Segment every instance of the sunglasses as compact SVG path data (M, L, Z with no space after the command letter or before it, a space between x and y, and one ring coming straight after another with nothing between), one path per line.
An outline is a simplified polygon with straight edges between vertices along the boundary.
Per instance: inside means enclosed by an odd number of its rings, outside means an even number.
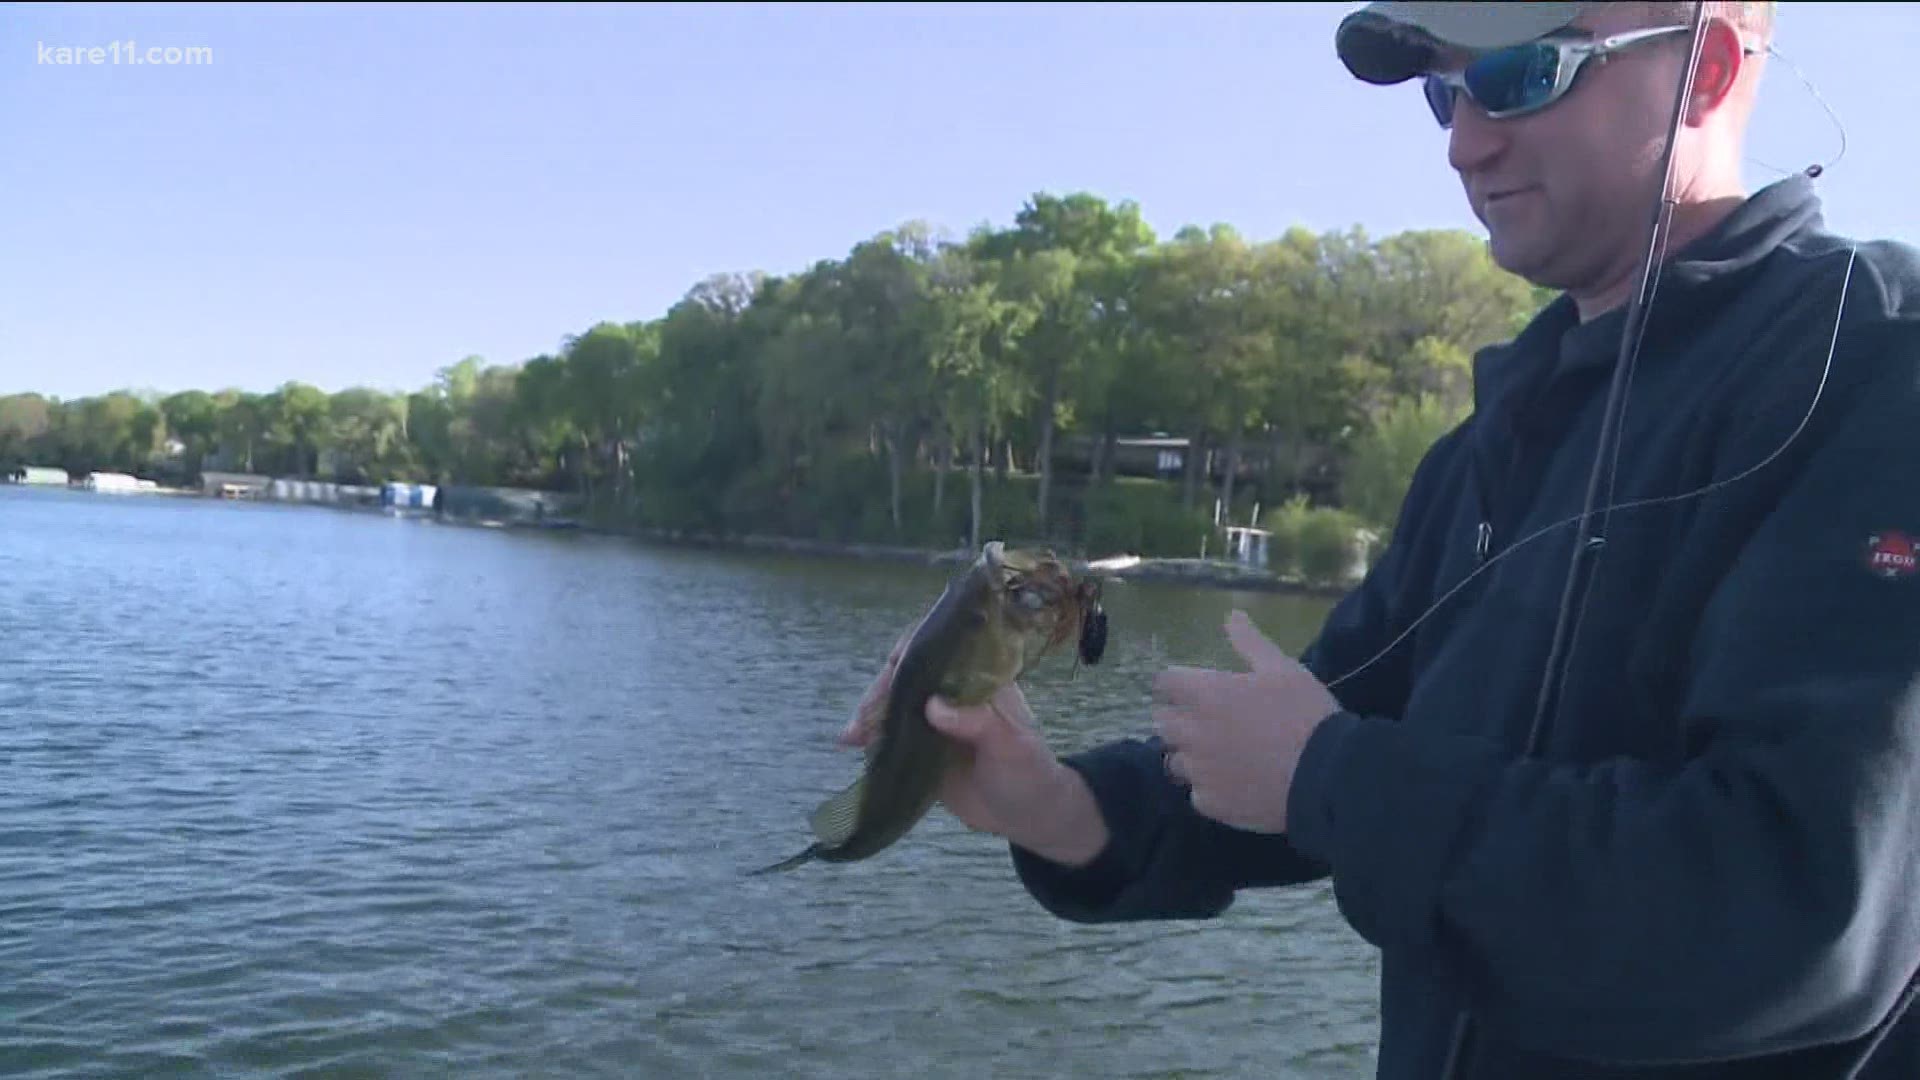
M1460 71L1426 75L1424 86L1426 99L1442 129L1452 126L1457 95L1463 94L1494 120L1514 117L1544 109L1567 95L1583 65L1641 43L1691 30L1689 26L1671 26L1625 32L1598 40L1548 38L1482 53Z

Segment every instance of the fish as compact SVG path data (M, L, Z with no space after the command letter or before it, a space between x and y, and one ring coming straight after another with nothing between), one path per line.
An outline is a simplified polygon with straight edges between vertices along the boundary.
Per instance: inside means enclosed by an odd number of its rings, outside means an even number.
M875 737L868 742L862 774L844 790L819 804L808 820L815 840L794 856L749 872L751 876L787 871L811 862L847 863L876 856L910 832L931 808L946 770L967 747L934 729L924 717L928 699L937 694L962 707L980 705L1031 669L1035 663L1071 639L1079 664L1098 665L1107 649L1107 620L1098 577L1076 577L1050 549L1009 549L998 540L985 543L979 556L951 580L902 650Z

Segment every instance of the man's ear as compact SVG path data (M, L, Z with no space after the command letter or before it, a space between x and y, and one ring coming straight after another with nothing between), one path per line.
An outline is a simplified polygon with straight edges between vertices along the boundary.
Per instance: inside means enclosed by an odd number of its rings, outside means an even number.
M1737 27L1727 19L1715 16L1708 19L1702 27L1703 40L1686 117L1687 126L1697 127L1705 123L1726 100L1736 84L1744 67L1745 57L1743 42Z

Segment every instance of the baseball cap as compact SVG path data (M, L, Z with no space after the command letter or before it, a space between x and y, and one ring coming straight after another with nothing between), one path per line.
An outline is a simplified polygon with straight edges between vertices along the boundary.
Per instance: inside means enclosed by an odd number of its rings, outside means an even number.
M1358 80L1381 85L1397 84L1427 72L1438 50L1448 47L1476 51L1500 48L1532 41L1566 26L1588 9L1599 6L1593 3L1520 1L1516 2L1373 2L1343 18L1336 31L1335 42L1339 58Z

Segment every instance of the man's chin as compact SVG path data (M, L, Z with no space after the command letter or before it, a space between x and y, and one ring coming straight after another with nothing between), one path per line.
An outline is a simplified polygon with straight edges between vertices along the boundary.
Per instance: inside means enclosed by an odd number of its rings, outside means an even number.
M1536 286L1556 288L1561 287L1549 272L1549 257L1537 245L1529 244L1510 238L1504 239L1496 233L1490 236L1487 246L1488 253L1494 264L1504 271L1521 278Z
M1495 264L1509 272L1525 276L1525 269L1536 261L1535 254L1528 245L1516 238L1504 236L1498 231L1490 230L1487 245L1489 255Z

